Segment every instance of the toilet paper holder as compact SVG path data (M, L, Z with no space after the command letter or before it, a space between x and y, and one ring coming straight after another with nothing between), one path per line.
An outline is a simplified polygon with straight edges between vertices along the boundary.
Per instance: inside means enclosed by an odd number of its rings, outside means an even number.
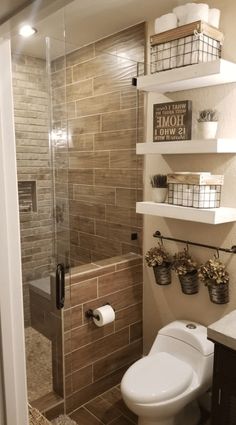
M85 317L89 319L90 318L95 318L96 320L100 320L100 317L98 315L94 314L93 310L92 309L88 309L85 313Z
M85 313L85 317L89 319L91 318L95 318L96 320L100 320L100 317L98 315L94 314L93 310L92 309L88 309ZM110 303L105 303L107 304L103 304L106 305L110 305Z

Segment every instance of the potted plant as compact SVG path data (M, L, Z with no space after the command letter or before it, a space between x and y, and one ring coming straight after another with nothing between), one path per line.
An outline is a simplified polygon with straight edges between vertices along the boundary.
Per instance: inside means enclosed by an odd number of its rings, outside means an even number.
M156 175L151 176L150 181L152 188L152 200L155 202L164 203L167 195L167 175L156 174Z
M200 137L203 139L214 139L216 136L218 125L218 119L217 110L207 109L199 112L199 117L198 121L199 125L199 129Z
M176 273L179 279L183 293L189 295L196 294L198 291L198 267L196 262L192 258L187 249L174 255L172 266L173 269Z
M156 283L160 285L167 285L171 283L171 258L170 256L166 251L161 244L158 244L158 246L152 248L146 253L145 258L146 262L149 267L153 267L154 275L155 275Z
M205 264L201 265L198 272L199 278L205 285L208 289L210 299L213 303L220 304L225 304L229 302L229 275L226 270L226 266L217 258L209 259Z

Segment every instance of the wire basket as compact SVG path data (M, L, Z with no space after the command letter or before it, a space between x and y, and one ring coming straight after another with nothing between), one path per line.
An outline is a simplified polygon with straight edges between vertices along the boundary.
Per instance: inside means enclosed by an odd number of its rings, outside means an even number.
M168 203L174 205L190 207L199 208L220 208L221 192L222 185L202 185L186 184L168 183Z
M200 63L201 62L207 62L216 60L221 57L221 42L210 37L210 36L203 34L195 33L195 34L167 42L151 46L151 73L154 73L172 69Z

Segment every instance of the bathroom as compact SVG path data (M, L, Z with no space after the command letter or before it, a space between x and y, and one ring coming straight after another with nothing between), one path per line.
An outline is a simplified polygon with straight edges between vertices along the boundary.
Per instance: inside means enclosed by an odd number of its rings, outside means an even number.
M196 153L192 154L136 155L136 145L152 140L153 124L152 110L154 104L165 102L192 101L192 139L198 139L198 112L204 109L217 109L219 116L218 139L233 138L235 128L234 109L236 92L234 83L161 94L137 90L133 78L145 76L150 70L149 37L154 34L154 19L187 2L181 1L149 2L148 7L140 0L112 2L98 5L92 0L85 6L85 2L75 0L53 5L38 5L38 11L30 5L1 26L4 41L11 40L11 73L15 131L15 150L7 155L16 166L19 202L15 215L16 222L20 221L20 238L21 264L14 268L19 280L12 285L18 285L18 318L22 318L22 305L24 312L24 327L19 319L19 338L25 334L25 345L22 341L22 365L26 351L27 394L30 405L51 421L64 414L80 425L93 424L137 424L137 416L126 407L122 400L120 382L127 369L144 355L148 354L159 330L171 322L182 319L208 326L229 313L236 308L234 281L234 255L225 252L188 244L189 252L200 264L217 254L226 266L230 276L229 303L220 305L210 302L206 287L200 283L199 292L189 297L182 293L177 279L172 270L172 284L165 287L155 283L153 272L143 260L145 253L159 241L152 236L157 230L166 237L197 242L219 248L234 246L234 221L223 221L216 225L194 221L136 213L136 202L149 201L152 196L150 176L158 173L165 174L187 171L225 175L220 205L234 209L233 191L235 162L234 155L225 149L221 155ZM211 0L208 5L221 10L220 30L224 33L222 57L228 61L236 62L233 42L235 34L233 17L236 7L232 0L223 2ZM103 306L115 310L115 320L101 327L94 324L87 312ZM17 32L21 24L30 18L37 33L30 38L23 39ZM164 247L172 256L186 245L163 238ZM58 297L57 285L60 274L65 271L65 296ZM24 425L13 418L9 421L7 409L4 425ZM198 423L205 424L209 419L209 413L203 409L203 416ZM23 365L21 379L25 379L25 370ZM26 408L23 408L22 418L27 416ZM2 336L4 342L4 312ZM58 309L57 302L65 305ZM6 177L5 188L10 183Z

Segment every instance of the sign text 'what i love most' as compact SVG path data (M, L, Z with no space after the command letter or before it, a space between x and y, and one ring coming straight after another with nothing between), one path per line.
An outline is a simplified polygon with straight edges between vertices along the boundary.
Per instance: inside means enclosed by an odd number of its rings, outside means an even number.
M153 141L155 142L172 141L191 140L192 114L192 101L178 101L176 102L172 102L156 104L154 105L153 116Z

